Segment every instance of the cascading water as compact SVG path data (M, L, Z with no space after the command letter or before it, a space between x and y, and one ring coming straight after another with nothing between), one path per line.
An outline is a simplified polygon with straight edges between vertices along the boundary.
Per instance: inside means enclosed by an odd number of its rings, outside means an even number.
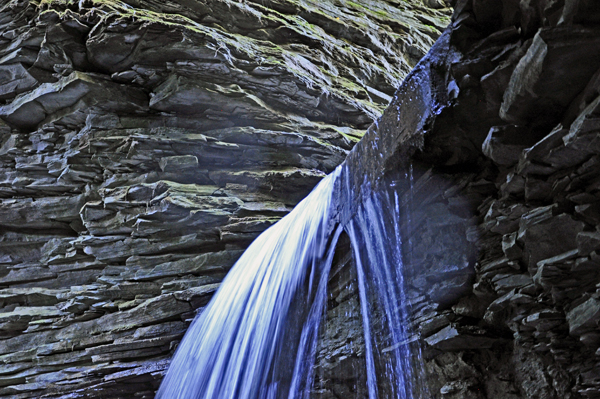
M369 398L389 398L410 399L423 396L426 391L418 382L419 362L414 359L407 333L402 267L399 199L394 183L375 193L365 184L358 207L348 220L342 220L335 210L336 194L348 201L355 202L347 168L341 167L326 178L288 215L257 238L234 266L209 305L195 320L180 345L157 395L161 399L309 399L319 326L326 301L327 280L337 241L343 228L349 234L356 263L365 341L367 380Z
M356 263L366 349L367 386L370 398L391 398L408 399L429 397L427 387L423 380L424 371L420 359L420 348L409 339L408 317L410 310L407 305L403 277L404 265L402 257L403 244L400 229L401 220L408 220L402 213L407 208L400 205L398 181L391 180L384 184L379 184L377 190L372 190L368 183L364 183L361 191L364 193L353 215L344 227L350 239ZM348 185L349 179L344 179L345 195L350 199L355 191Z
M208 307L194 321L180 345L156 398L169 399L227 399L284 398L305 391L306 378L300 377L310 369L304 365L313 348L326 289L326 279L333 252L326 253L328 247L334 248L338 233L333 231L332 205L333 186L340 170L325 178L292 212L257 238L232 268Z

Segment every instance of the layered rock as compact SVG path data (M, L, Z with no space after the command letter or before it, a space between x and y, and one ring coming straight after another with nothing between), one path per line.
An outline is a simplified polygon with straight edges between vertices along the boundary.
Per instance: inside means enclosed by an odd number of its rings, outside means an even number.
M27 1L17 0L0 2L0 168L0 398L93 397L104 398L153 397L175 347L197 312L201 310L249 241L285 215L327 173L343 161L349 151L392 98L396 87L447 25L450 11L442 2L370 1L367 5L353 2L237 1Z
M468 0L456 2L452 24L402 85L388 109L350 154L347 163L356 172L356 190L386 185L385 176L409 175L403 186L406 198L400 201L410 219L403 225L404 252L408 297L412 310L413 339L422 343L430 395L437 398L600 398L598 374L600 347L600 288L598 195L600 36L600 8L592 1L498 1ZM342 220L352 212L350 208L342 212Z
M396 86L448 21L441 1L426 1L424 6L406 2L324 3L270 1L150 2L5 2L2 9L1 98L0 203L1 397L152 397L180 337L249 241L285 214L324 175L340 163L369 124L392 102L347 160L357 172L355 188L381 185L401 173L401 204L407 216L403 229L408 302L413 312L411 341L422 345L430 398L600 398L597 355L600 345L598 153L600 77L600 11L592 0L503 1L457 0L451 26L394 95ZM324 399L364 395L361 329L349 248L342 240L330 282L330 297L317 366L315 394ZM341 220L352 212L348 204L341 206Z

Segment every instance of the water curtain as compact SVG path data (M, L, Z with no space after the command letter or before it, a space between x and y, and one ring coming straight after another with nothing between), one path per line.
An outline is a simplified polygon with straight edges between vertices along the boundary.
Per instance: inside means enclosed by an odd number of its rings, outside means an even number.
M359 292L366 347L367 381L369 398L412 399L415 392L423 389L415 387L415 363L411 358L411 343L408 337L405 318L408 313L404 300L400 226L400 205L394 184L387 184L386 189L373 192L367 186L352 219L343 222L336 211L335 196L341 189L345 191L341 198L354 202L354 190L349 186L348 169L342 166L328 176L289 214L258 237L236 263L207 307L194 321L179 346L157 395L161 399L309 399L319 326L326 305L328 276L338 238L344 228L350 238L357 269Z
M156 397L165 399L204 398L218 399L283 398L293 382L295 390L306 383L300 379L293 380L294 368L302 369L305 355L315 339L304 326L309 316L320 315L326 284L326 277L333 252L327 253L327 247L334 248L331 238L334 225L331 217L333 185L340 172L336 171L322 180L309 196L299 203L293 211L258 237L236 263L207 307L192 324L177 350L168 372Z
M374 189L368 182L364 182L361 190L362 194L358 207L344 227L350 239L356 267L362 318L365 340L365 350L367 377L367 390L370 398L388 398L407 399L431 397L424 379L424 369L419 346L415 335L411 335L409 316L411 312L407 302L405 289L403 252L411 251L407 243L403 243L401 231L410 232L410 193L403 198L409 199L409 203L401 203L399 192L412 189L412 174L408 174L400 179L387 178ZM352 179L343 179L346 183L341 185L345 192L343 196L351 199L356 191L348 183Z

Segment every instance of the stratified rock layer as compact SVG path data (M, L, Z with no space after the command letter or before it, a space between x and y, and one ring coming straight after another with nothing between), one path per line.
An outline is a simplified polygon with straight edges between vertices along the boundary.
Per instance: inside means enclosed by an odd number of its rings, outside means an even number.
M513 1L457 0L452 24L401 86L390 106L351 152L346 162L355 173L355 190L372 189L388 182L384 177L409 176L409 181L397 183L406 194L398 200L408 218L402 227L408 301L412 309L413 340L422 343L430 392L426 397L459 399L510 398L600 398L600 179L600 6L595 1ZM342 200L341 221L350 217L353 209Z
M151 398L168 366L170 356L195 314L203 308L225 274L251 240L282 217L327 173L340 164L371 122L380 115L401 82L449 22L450 11L441 1L372 1L368 2L271 0L125 1L12 0L0 2L0 139L0 397L5 398Z

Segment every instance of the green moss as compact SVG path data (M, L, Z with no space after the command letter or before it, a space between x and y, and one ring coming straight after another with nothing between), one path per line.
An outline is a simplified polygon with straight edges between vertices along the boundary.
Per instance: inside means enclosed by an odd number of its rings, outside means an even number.
M96 8L96 10L104 13L104 19L112 16L135 20L143 22L164 24L165 25L181 27L201 33L206 33L206 28L190 19L181 15L160 13L149 10L135 8L119 0L86 0L87 4ZM72 7L77 8L79 1L75 0L40 0L37 6L45 12L52 11L63 13Z
M381 17L387 18L388 16L389 18L389 13L383 10L373 10L373 12Z
M334 130L341 135L350 141L354 143L358 143L366 133L365 131L353 129L344 128L340 128L334 127Z
M390 19L391 15L386 11L380 8L374 8L368 7L362 4L351 1L346 1L346 5L350 6L355 9L362 11L358 14L364 18L368 18L368 15L370 15L386 19Z
M243 6L236 0L219 0L237 12L247 12L262 20L269 20L269 26L284 26L294 31L303 40L282 45L226 31L222 28L207 26L193 20L194 14L188 16L164 13L133 7L121 0L83 0L86 8L94 6L101 17L110 21L123 19L144 24L160 24L169 26L172 30L186 30L197 33L207 46L222 54L232 64L238 59L249 60L253 64L271 67L281 67L309 89L319 90L328 95L337 97L372 116L377 116L382 110L381 104L371 103L365 87L371 79L397 84L407 72L407 66L398 47L406 35L400 27L406 26L406 30L416 29L433 37L435 33L439 34L439 29L431 25L424 26L409 13L403 12L401 3L378 0L363 2L359 0L341 0L337 3L318 0L283 0L289 4L293 4L297 10L290 14L263 6L261 0L248 0ZM64 14L68 12L78 12L80 0L33 0L42 10ZM299 55L307 59L317 68L306 68L299 62L289 62ZM313 43L324 50L327 59L313 57ZM358 45L352 42L357 35L363 35L363 41L370 44ZM143 2L135 3L160 11L161 7ZM442 17L449 22L449 18L435 13L433 24ZM389 29L385 21L394 21L388 25L399 28ZM339 73L329 67L334 64Z

